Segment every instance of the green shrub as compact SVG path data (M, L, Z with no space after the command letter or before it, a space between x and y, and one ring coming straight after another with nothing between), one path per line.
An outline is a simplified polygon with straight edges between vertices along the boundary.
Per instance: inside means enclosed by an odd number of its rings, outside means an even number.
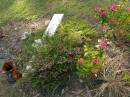
M114 5L103 8L98 8L94 9L97 11L97 16L100 21L102 33L110 37L110 38L119 39L126 37L130 30L130 9L128 5L129 5L129 2L124 1L120 1L116 4L112 4Z
M94 74L96 77L100 69L101 68L104 61L102 60L104 60L103 57L103 51L104 53L103 49L98 48L94 48L93 46L89 44L89 45L88 44L84 45L83 51L82 49L81 52L82 52L79 56L78 54L77 66L76 64L77 72L81 77L86 77L93 76Z
M69 76L71 73L71 72L75 71L75 60L76 62L75 58L77 54L76 49L78 47L82 47L85 41L87 41L89 42L92 37L95 38L96 36L96 31L88 25L85 23L81 21L74 20L70 19L72 20L65 21L60 27L54 36L50 37L46 36L43 38L43 45L38 46L36 47L32 47L32 44L35 39L38 38L35 34L31 36L27 39L23 41L22 55L20 54L18 58L18 60L21 64L22 62L23 69L23 73L25 73L26 71L27 74L25 79L29 79L31 82L31 87L32 87L39 90L44 90L52 92L53 90L53 92L66 83L69 78ZM33 71L30 70L28 72L26 69L26 66L31 63ZM39 36L42 37L41 33Z

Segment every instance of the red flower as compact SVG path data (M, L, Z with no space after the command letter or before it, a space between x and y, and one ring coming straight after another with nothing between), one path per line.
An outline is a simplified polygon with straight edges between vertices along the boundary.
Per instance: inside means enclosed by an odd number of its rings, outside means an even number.
M92 59L92 62L95 64L99 64L99 61L96 59Z
M118 5L117 4L113 4L111 9L113 10L113 11L118 9Z
M78 59L77 64L83 64L84 63L84 59L83 58L79 58L81 59Z
M98 70L95 68L91 68L91 72L94 74L97 74Z
M95 8L95 11L101 11L103 9L99 8Z
M101 14L99 15L103 16L107 15L107 12L105 11L103 11L99 13Z

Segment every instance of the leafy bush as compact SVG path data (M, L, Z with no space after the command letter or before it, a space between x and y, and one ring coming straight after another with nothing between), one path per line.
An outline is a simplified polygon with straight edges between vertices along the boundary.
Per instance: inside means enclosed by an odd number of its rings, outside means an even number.
M124 56L122 56L123 54L122 55L118 54L113 57L113 56L110 55L112 54L116 51L117 51L116 47L111 43L107 48L106 51L106 57L108 58L108 62L105 63L102 67L101 73L98 75L98 79L104 80L103 81L103 82L100 86L100 87L95 90L97 90L94 96L95 97L128 97L129 95L129 76L126 72L124 75L120 69L123 68L123 64L121 63L123 60ZM122 0L119 2L119 6L118 4L113 4L111 7L99 8L94 9L97 11L97 15L99 19L101 26L102 33L101 31L101 33L103 38L110 38L108 39L114 38L116 41L121 38L128 34L129 26L130 26L129 24L130 20L129 22L130 15L129 11L130 11L129 7L127 7L127 0ZM110 61L111 57L114 60ZM114 50L112 52L111 48L112 49ZM109 50L107 50L107 49L111 49ZM122 77L123 75L123 79Z
M113 4L112 6L108 6L103 8L98 8L94 9L97 11L97 17L99 18L101 25L101 27L100 27L102 31L103 34L109 35L115 39L119 39L125 36L127 36L127 35L130 30L130 7L128 7L128 3L125 1L122 1L118 2L118 4Z
M82 47L85 41L90 41L91 37L96 37L96 31L88 25L85 23L81 21L74 20L70 19L72 20L65 21L60 27L54 36L50 37L46 36L44 36L43 41L43 45L40 45L36 47L32 47L32 44L35 39L38 38L35 34L30 37L24 41L23 42L23 47L21 52L23 52L19 55L18 60L21 64L22 62L23 69L23 73L27 73L26 74L25 78L30 80L30 86L39 90L39 91L42 90L51 91L51 94L53 94L57 89L65 84L69 78L69 76L71 73L71 72L75 71L75 57L76 57L78 52L76 50L77 47ZM31 69L27 70L26 69L27 66L30 65L31 63ZM40 35L39 35L40 37L42 36Z
M87 44L85 45L84 46L83 50L81 50L82 52L78 57L77 63L77 67L78 73L81 77L86 77L94 75L97 76L97 74L101 67L103 63L103 56L102 58L103 53L103 49L98 48L94 48L93 46Z

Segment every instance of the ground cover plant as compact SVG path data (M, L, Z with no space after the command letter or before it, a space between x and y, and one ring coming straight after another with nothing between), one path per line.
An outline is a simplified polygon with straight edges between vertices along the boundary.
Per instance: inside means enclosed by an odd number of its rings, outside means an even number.
M96 38L96 31L89 25L82 21L78 21L75 19L71 19L67 21L66 21L61 25L59 29L53 37L50 37L44 36L43 41L43 45L38 46L34 47L32 45L35 39L40 38L42 37L42 33L40 32L36 33L35 34L30 36L26 39L23 42L22 50L20 53L22 54L18 54L18 58L17 59L20 64L21 62L23 74L27 75L24 77L30 81L30 87L37 89L42 92L44 90L52 94L56 92L56 90L62 86L64 86L69 79L69 77L71 74L71 73L75 72L76 66L75 67L76 61L76 57L79 52L78 49L82 47L85 41L91 42L91 37ZM28 69L26 69L30 66L32 66ZM39 35L38 33L39 33L41 34Z
M101 67L103 63L103 57L102 59L103 55L103 49L101 49L105 47L102 45L101 44L99 48L99 45L96 49L96 46L94 49L94 47L87 44L85 45L84 46L83 51L81 55L77 56L79 57L77 61L77 69L80 76L84 77L88 77L93 75L97 76L97 74Z
M128 4L129 3L125 1L121 1L119 2L117 3L119 4L114 3L116 4L112 4L112 6L106 6L103 8L98 8L94 9L97 11L97 17L99 18L101 25L102 32L101 33L103 34L107 34L108 36L108 34L115 39L120 38L127 35L130 30L129 26L130 26L129 22L130 23L129 19L130 21L130 9Z

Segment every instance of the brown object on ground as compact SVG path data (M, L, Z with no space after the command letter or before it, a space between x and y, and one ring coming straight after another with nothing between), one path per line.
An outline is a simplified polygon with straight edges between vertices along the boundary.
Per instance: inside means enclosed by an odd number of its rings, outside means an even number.
M3 65L2 69L5 71L9 71L13 69L13 62L11 61L7 61L9 62L5 62Z
M106 59L107 59L105 64L103 65L101 74L99 78L104 80L105 81L107 82L101 84L101 86L97 89L95 89L96 93L94 96L95 97L128 97L130 94L130 83L127 81L123 80L123 75L126 71L127 72L130 74L130 65L129 67L130 61L129 62L130 57L130 53L129 48L122 43L117 45L121 45L119 46L118 46L114 44L110 45L112 46L106 50ZM111 55L113 56L110 56Z

